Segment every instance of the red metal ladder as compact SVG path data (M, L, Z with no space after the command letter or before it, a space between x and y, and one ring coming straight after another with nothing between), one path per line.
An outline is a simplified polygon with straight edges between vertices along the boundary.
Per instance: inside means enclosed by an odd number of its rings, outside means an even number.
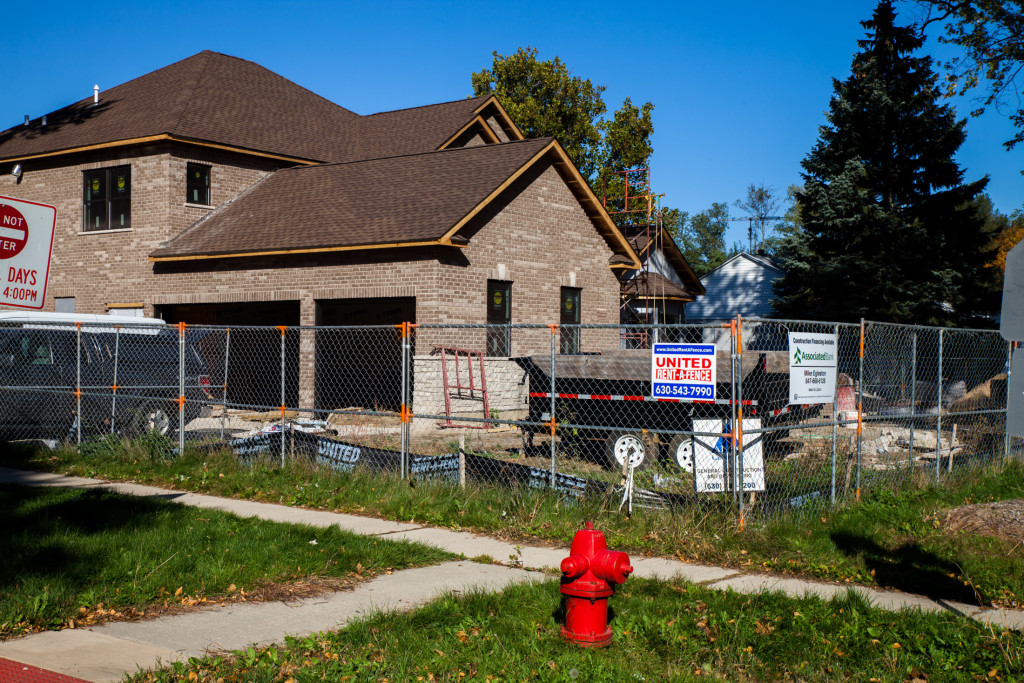
M434 346L434 351L440 354L444 391L446 419L440 426L480 429L488 429L492 426L489 421L481 424L454 424L452 420L452 398L463 400L477 400L482 401L484 419L488 421L490 417L483 352L452 347ZM453 356L455 372L455 383L451 384L448 366L448 355ZM464 358L468 372L468 384L463 384L460 358ZM480 386L476 386L476 378L473 371L474 359L478 362ZM468 395L463 392L468 391Z

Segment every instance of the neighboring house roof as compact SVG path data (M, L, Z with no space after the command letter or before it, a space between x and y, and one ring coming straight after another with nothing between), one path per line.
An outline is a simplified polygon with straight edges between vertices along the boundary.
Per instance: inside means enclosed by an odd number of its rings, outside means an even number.
M223 205L150 254L153 261L235 257L263 254L298 253L429 245L465 246L470 239L457 232L513 181L542 158L550 158L561 174L576 174L567 182L614 253L626 256L629 267L639 267L639 260L586 186L558 143L549 137L494 145L462 147L414 155L282 169L266 177L234 200Z
M202 52L102 92L98 104L90 96L48 115L45 127L41 117L0 133L0 162L162 140L176 140L261 154L295 162L337 162L436 151L474 123L484 135L494 135L482 116L493 116L513 141L523 137L492 95L365 116L354 113L253 62L210 51Z
M746 316L766 316L772 313L771 303L775 296L773 286L774 281L784 275L785 271L778 266L771 257L741 252L700 278L708 293L698 301L687 305L687 320L727 320L738 314Z

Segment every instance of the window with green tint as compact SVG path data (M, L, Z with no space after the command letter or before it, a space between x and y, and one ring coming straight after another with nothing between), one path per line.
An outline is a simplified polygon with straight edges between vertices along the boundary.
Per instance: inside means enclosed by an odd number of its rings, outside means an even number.
M580 352L580 308L581 292L580 288L562 287L561 291L559 320L560 324L560 354L575 354Z
M487 280L487 317L486 351L488 356L510 356L511 344L511 282L505 281Z
M210 176L211 166L194 163L187 163L187 174L186 187L187 191L186 202L195 204L210 205Z
M131 229L131 167L126 165L116 167L86 171L83 174L83 231L94 231L124 229Z

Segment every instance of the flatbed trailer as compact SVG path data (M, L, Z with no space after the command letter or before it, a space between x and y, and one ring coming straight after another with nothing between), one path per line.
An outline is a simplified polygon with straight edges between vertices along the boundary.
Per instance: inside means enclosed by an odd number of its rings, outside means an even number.
M649 466L661 459L685 471L692 471L694 451L694 421L716 421L726 430L741 407L745 429L778 424L793 415L788 403L789 367L787 353L782 351L745 351L741 358L742 396L733 397L733 359L728 351L719 350L716 354L716 392L714 400L685 401L675 398L656 398L651 395L651 350L621 350L596 354L556 355L554 359L554 394L552 402L552 356L536 356L525 359L530 378L529 417L531 422L550 422L553 401L555 419L565 434L573 433L577 438L602 441L604 446L604 464L611 468L621 467L628 459L637 470ZM543 432L543 427L524 427L524 438L532 442L532 434Z

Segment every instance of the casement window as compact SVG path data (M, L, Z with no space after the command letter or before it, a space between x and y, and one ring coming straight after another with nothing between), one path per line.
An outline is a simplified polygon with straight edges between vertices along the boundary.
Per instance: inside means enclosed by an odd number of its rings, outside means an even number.
M562 287L560 301L560 354L576 354L580 352L580 328L574 326L580 324L580 306L581 292L580 288Z
M194 163L187 163L186 196L186 203L203 205L206 206L210 205L210 176L211 166Z
M131 229L131 166L126 165L84 172L83 214L84 231L97 231L127 229Z
M488 356L510 356L511 342L511 281L487 280L487 321L486 350Z

